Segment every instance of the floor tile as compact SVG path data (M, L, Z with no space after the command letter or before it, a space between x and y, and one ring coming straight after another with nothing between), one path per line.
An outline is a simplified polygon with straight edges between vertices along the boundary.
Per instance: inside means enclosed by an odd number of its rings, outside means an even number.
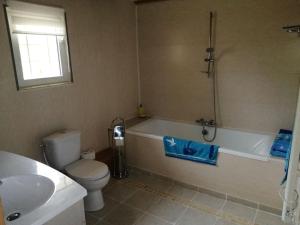
M257 225L283 225L286 224L282 221L280 216L272 214L262 211L259 210L256 218L255 223Z
M148 181L147 186L148 186L153 189L156 190L163 192L167 192L172 186L174 183L174 182L165 178L157 176L154 176Z
M127 200L124 203L136 208L146 211L155 201L159 201L160 200L158 196L152 193L147 192L142 190L139 190Z
M194 190L190 189L178 184L175 184L167 191L171 194L175 196L189 200L191 200L198 192Z
M236 224L235 223L223 220L218 220L216 224L217 225L238 225Z
M87 214L91 215L100 219L107 215L110 212L119 205L120 205L120 203L114 200L104 196L104 206L101 210L93 212L88 212Z
M112 225L106 222L107 221L100 220L95 224L98 225Z
M111 189L114 184L118 183L118 180L114 179L115 178L110 178L109 182L108 183L102 190L103 194L104 193L108 190Z
M143 214L139 211L128 206L122 204L119 206L106 216L103 220L108 223L112 225L133 225L142 215Z
M135 171L135 170L131 172L128 179L132 181L141 183L153 189L165 192L166 191L170 188L173 183L174 182L166 178L152 174L145 173L140 171Z
M134 225L172 225L172 224L165 221L163 221L163 220L153 216L149 215L146 215L142 217L137 221L138 222Z
M190 209L189 209L184 213L183 217L182 215L176 224L177 225L214 225L216 222L216 217L212 215L207 214L198 210Z
M87 213L86 213L85 217L86 221L86 225L95 225L98 221L99 219Z
M249 221L253 221L254 217L255 217L256 209L252 208L236 203L229 201L227 201L223 209L224 213L228 213L232 215L236 216L240 218L245 219Z
M151 205L148 211L153 214L161 218L170 222L175 222L180 216L183 212L184 212L185 208L184 206L173 201L164 199L162 199L156 202Z
M114 200L121 202L125 200L134 194L138 189L134 187L130 187L119 183L115 184L108 190L103 194Z
M194 198L193 198L192 202L198 204L203 205L210 208L214 209L219 210L221 209L225 202L225 199L218 198L204 193L198 192Z
M141 171L139 171L134 170L129 173L129 177L127 179L130 181L142 183L146 185L149 183L151 183L151 181L153 178L150 174L139 172Z

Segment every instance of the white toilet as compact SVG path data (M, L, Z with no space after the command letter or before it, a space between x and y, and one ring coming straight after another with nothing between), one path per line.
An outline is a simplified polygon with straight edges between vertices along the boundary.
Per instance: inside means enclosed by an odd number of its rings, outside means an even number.
M102 193L102 189L108 182L110 178L110 173L108 168L106 164L93 160L84 159L80 159L80 131L64 131L55 133L47 137L43 138L43 142L47 161L48 161L49 165L58 170L63 172L70 177L87 189L88 195L84 198L85 208L86 211L95 211L99 210L104 207L104 203Z

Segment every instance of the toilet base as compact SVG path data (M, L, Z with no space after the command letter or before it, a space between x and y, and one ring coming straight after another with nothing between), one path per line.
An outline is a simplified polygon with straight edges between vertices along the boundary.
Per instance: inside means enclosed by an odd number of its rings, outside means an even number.
M93 211L97 211L103 208L104 206L104 202L102 192L102 190L98 190L96 191L88 191L87 195L84 199L85 212L86 211L90 211L89 212Z

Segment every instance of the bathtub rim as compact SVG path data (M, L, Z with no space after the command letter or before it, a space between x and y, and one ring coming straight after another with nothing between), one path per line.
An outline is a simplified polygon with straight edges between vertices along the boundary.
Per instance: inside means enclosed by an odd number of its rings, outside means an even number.
M252 159L263 161L269 161L271 157L270 154L266 156L262 156L251 154L241 152L229 149L220 147L219 150L219 152L232 155L249 158ZM126 133L129 134L135 135L143 137L150 138L163 141L163 137L158 135L151 134L140 132L130 130L126 130Z
M132 129L133 127L142 123L149 123L154 120L160 120L164 121L177 123L184 124L202 126L197 123L193 121L182 120L166 118L167 117L151 116L143 118L137 117L132 118L127 121L133 121L135 122L128 124L130 125L126 127L126 131L128 129ZM234 131L244 132L249 133L253 133L261 135L266 135L271 136L275 138L277 134L276 132L267 131L255 130L242 128L238 128L227 126L217 126L217 128L222 129L226 129ZM134 121L137 119L138 119L138 121Z

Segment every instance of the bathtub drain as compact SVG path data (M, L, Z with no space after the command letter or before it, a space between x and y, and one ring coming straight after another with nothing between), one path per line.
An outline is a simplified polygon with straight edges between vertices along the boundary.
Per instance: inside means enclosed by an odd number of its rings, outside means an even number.
M8 216L7 216L6 220L7 218L7 221L13 221L17 219L21 216L21 213L16 212L14 213L13 213Z

